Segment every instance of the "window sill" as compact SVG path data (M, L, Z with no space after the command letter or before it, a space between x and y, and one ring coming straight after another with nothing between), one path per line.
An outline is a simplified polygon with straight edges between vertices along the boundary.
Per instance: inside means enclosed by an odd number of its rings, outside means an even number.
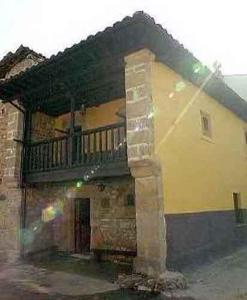
M210 143L214 143L214 141L212 140L213 139L207 136L203 136L205 135L201 136L201 140L203 140Z

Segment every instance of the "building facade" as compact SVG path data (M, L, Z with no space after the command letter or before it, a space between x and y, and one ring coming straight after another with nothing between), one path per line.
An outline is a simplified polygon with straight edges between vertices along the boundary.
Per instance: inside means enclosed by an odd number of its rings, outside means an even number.
M23 195L23 191L21 188L21 156L22 147L16 140L22 140L23 136L23 114L14 106L8 103L4 103L0 100L0 179L0 261L14 261L20 257L20 233L22 225L21 222L22 211L21 200ZM37 64L46 58L28 48L21 45L16 51L15 53L10 52L0 61L0 83L24 71L32 66Z
M139 12L108 29L31 68L24 73L5 80L0 85L1 110L0 129L3 135L0 146L3 150L0 162L1 168L0 200L1 217L1 258L13 260L21 254L27 256L40 254L55 250L70 253L92 253L105 259L134 261L135 271L153 275L163 273L167 266L173 268L203 260L214 254L246 244L245 210L247 203L246 133L247 104L219 78L213 74L147 15Z

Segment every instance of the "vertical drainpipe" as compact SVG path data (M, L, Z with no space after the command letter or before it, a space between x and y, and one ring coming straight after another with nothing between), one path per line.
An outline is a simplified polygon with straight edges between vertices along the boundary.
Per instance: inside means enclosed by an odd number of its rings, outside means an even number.
M25 167L24 159L27 155L26 146L29 141L30 143L31 133L32 115L30 111L25 110L24 114L23 123L22 147L21 155L21 159L20 178L22 191L21 212L21 222L20 226L21 230L20 234L21 252L21 258L24 259L25 257L25 250L24 245L21 240L22 240L23 231L26 227L26 207L27 191L27 187L24 179L23 172Z

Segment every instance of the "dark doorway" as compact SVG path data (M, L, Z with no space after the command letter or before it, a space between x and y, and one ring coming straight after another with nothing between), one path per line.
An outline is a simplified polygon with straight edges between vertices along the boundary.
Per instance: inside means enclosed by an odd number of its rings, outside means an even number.
M75 253L86 253L90 251L90 238L91 234L90 221L90 199L85 198L87 199L77 198L79 199L75 199Z

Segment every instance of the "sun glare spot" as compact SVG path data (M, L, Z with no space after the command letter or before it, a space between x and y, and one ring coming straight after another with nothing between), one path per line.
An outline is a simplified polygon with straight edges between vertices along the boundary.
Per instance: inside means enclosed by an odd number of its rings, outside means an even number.
M171 92L168 97L171 99L173 98L175 94L173 93L175 92Z
M195 63L192 67L194 73L197 74L201 74L201 75L205 73L205 66L198 62L199 63Z
M42 221L45 222L49 222L62 215L63 213L61 207L60 208L57 202L54 207L53 205L52 207L52 205L42 210Z
M83 185L83 181L80 181L76 182L76 188L81 188Z
M89 177L88 175L84 175L84 180L87 181L88 181Z
M176 83L175 90L176 92L180 92L185 89L186 86L185 82L181 81L180 81Z

